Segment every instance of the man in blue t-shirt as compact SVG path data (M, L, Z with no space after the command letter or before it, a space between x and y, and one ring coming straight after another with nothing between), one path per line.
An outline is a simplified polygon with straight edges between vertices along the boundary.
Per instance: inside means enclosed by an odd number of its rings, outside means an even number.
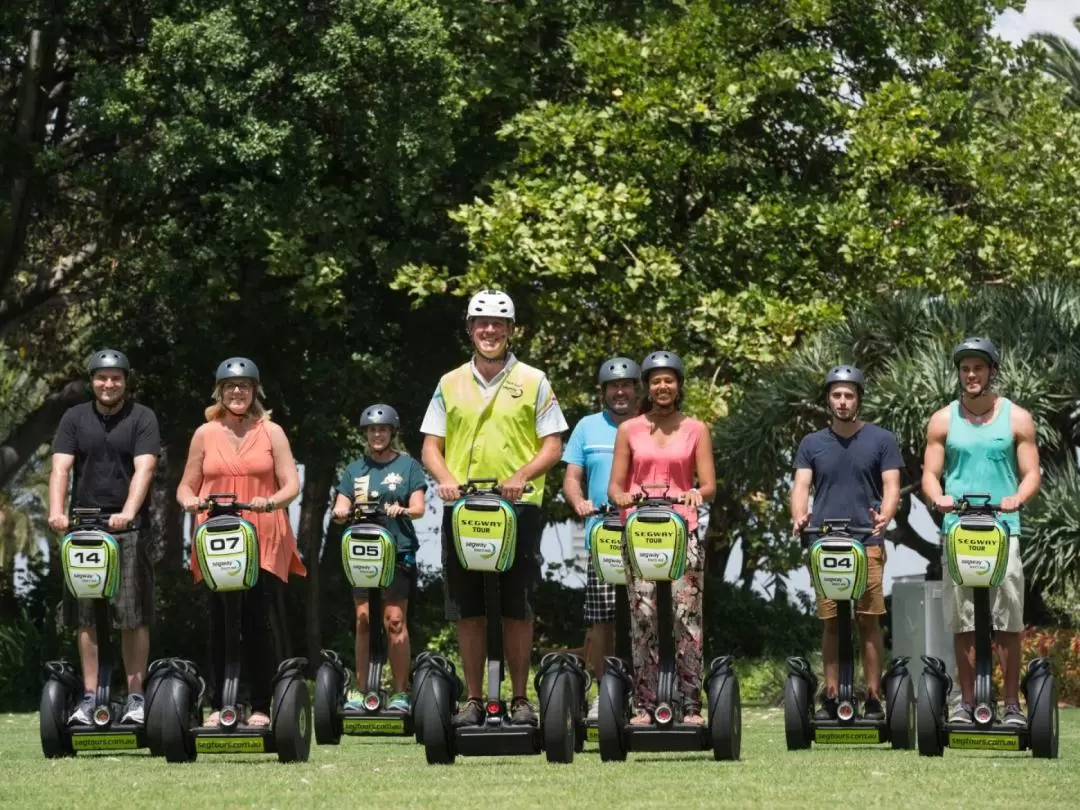
M601 364L597 378L604 410L582 419L575 427L565 449L562 460L567 463L562 492L577 515L586 519L586 539L593 524L603 518L592 513L607 504L607 492L618 425L635 414L640 373L638 364L626 358L616 357ZM615 587L599 581L590 556L587 573L585 619L591 626L592 666L598 681L603 674L605 657L614 653L614 630L616 600ZM596 720L598 713L598 696L591 704L587 719ZM582 486L583 477L587 483L587 498Z
M879 696L883 653L879 616L884 614L883 570L885 562L884 533L899 506L900 472L904 465L895 436L891 432L858 419L865 383L863 373L851 366L836 366L827 373L824 387L832 421L830 427L805 436L798 449L791 505L794 532L798 534L810 523L809 496L813 486L815 523L830 519L847 520L852 528L869 529L873 535L863 538L868 560L867 586L864 594L856 603L856 619L861 641L864 673L868 694L862 715L869 720L885 719ZM822 652L826 690L821 709L814 715L817 720L837 719L839 679L839 651L836 603L818 594L818 615L824 622Z

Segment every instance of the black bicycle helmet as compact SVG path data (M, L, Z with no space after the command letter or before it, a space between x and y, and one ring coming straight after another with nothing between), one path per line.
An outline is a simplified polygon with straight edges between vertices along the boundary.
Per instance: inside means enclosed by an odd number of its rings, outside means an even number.
M258 366L251 360L243 357L233 357L224 361L218 366L216 374L216 383L229 379L252 379L257 385L260 381Z
M646 382L651 371L661 369L668 369L675 373L681 383L684 378L684 369L682 361L675 353L664 350L660 350L651 353L645 358L641 366L641 379Z
M959 343L952 352L953 365L958 366L962 358L969 357L979 357L985 360L994 368L998 368L1000 364L1000 351L989 339L981 337L968 337Z
M385 404L375 404L365 409L362 414L359 421L359 427L362 429L368 426L377 425L389 425L395 430L400 429L400 419L398 414L394 408Z
M87 371L92 376L96 371L106 369L117 369L123 371L126 375L131 373L131 367L129 361L125 354L117 350L109 349L103 349L94 353L88 364Z
M622 380L637 381L641 374L639 367L634 361L624 357L616 357L604 361L599 368L598 383L601 387L610 382Z
M824 384L824 389L827 394L833 384L843 382L850 383L855 385L860 394L864 393L865 381L863 373L856 367L849 365L839 365L831 368L826 374Z

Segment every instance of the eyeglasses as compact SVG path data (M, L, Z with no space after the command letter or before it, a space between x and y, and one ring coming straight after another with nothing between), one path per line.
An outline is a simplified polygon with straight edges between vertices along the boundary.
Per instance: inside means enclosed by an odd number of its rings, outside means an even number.
M242 392L250 392L253 388L252 384L248 382L227 382L222 385L223 392L228 392L235 390Z

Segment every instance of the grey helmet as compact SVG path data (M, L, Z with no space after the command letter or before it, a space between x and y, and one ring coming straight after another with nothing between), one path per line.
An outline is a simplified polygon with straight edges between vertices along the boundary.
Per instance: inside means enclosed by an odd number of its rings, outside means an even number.
M232 357L222 362L217 369L215 383L228 379L252 379L256 384L260 384L260 376L258 367L252 360L242 357Z
M684 378L684 366L678 355L665 350L651 352L644 360L641 366L641 379L646 382L651 371L661 369L667 369L673 371L681 383Z
M103 349L94 353L89 362L87 368L88 374L93 375L96 371L104 369L117 369L123 371L127 376L131 371L131 366L125 354L117 350L109 349Z
M611 381L629 380L637 382L641 374L639 367L633 360L623 357L616 357L604 361L599 368L598 377L598 384L602 387Z
M862 372L854 366L850 365L838 365L830 369L825 376L824 389L827 394L833 384L843 382L854 384L861 395L864 391L865 385L865 378Z
M989 339L981 337L968 337L959 343L952 352L953 365L958 366L962 358L974 356L980 357L988 362L993 369L1000 366L1000 351Z
M390 425L396 432L400 427L400 419L396 410L391 406L384 404L375 404L365 409L362 414L359 421L359 427L362 429L368 426L377 425Z

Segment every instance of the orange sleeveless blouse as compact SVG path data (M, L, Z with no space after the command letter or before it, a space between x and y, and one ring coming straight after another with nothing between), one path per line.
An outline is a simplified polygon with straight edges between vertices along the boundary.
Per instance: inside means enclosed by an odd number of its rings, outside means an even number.
M244 437L238 450L229 440L224 425L215 422L204 434L203 480L198 494L201 500L213 493L234 493L239 501L247 502L256 497L270 498L280 487L275 472L271 439L266 421L259 421ZM290 573L306 577L306 569L298 554L296 540L285 509L278 509L273 512L244 512L243 517L254 525L258 534L260 549L260 568L287 583ZM202 578L192 552L190 566L197 582ZM196 515L197 526L207 519L207 512Z

